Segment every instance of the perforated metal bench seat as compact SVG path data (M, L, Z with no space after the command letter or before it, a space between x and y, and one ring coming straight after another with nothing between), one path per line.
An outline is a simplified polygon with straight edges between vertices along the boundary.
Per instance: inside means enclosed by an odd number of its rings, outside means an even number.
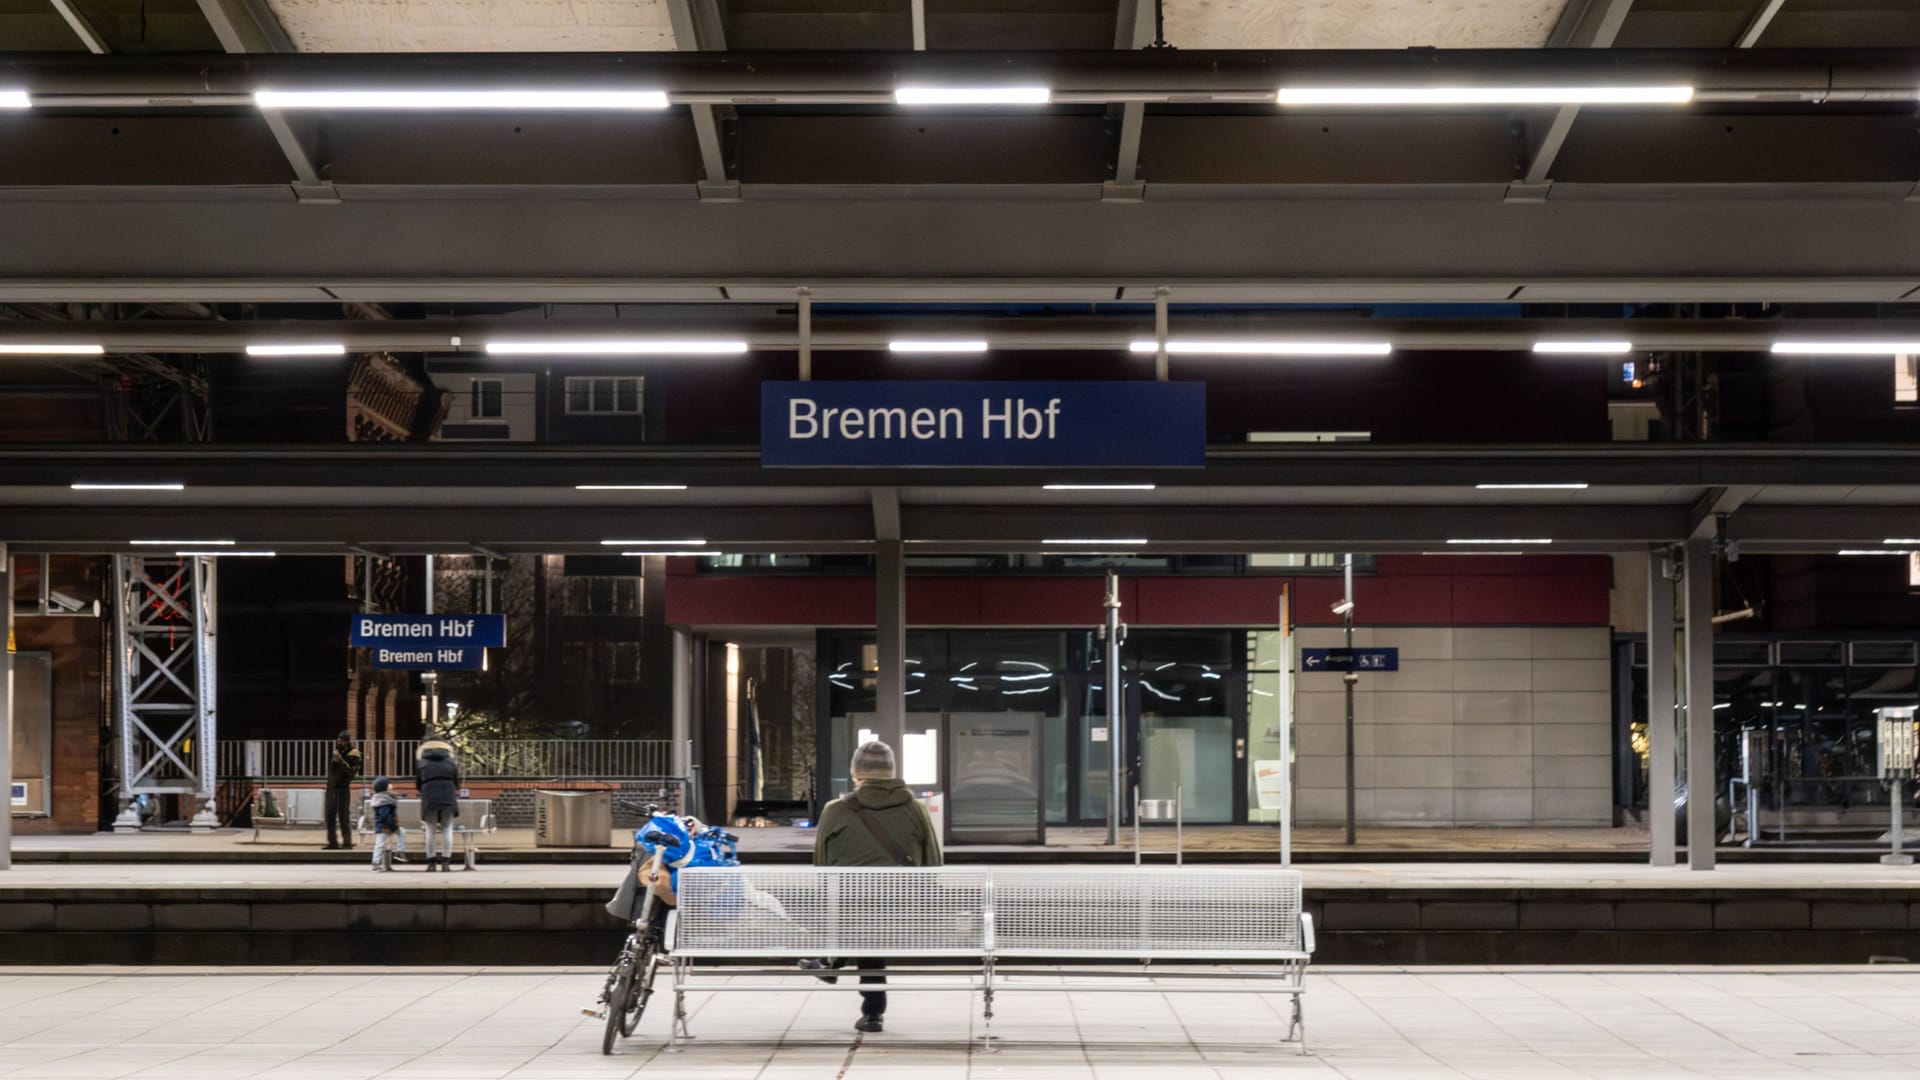
M492 799L461 798L457 801L459 810L452 831L462 842L464 866L473 870L478 860L477 836L494 834L497 826L491 807ZM422 801L418 798L396 799L396 818L398 827L403 834L420 834L423 838ZM355 823L355 835L371 835L373 830L371 808L363 799Z
M694 991L860 989L853 976L829 987L794 969L791 960L834 957L929 962L932 966L890 971L886 990L978 990L989 1028L994 994L1007 991L1114 990L1290 994L1294 1011L1287 1036L1306 1048L1301 994L1314 945L1311 919L1302 910L1299 872L1276 868L1133 867L883 868L741 867L687 869L680 873L678 905L668 924L676 999L674 1038L686 1035L684 995ZM1254 965L1254 970L1186 972L1149 969L1153 962ZM741 967L740 960L787 961L764 968ZM1055 966L1074 963L1099 965L1088 971ZM711 977L718 970L717 960L726 962L726 979Z

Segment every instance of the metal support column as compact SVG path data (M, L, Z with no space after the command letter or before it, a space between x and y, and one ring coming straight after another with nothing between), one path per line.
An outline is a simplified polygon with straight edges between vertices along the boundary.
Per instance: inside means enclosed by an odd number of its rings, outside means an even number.
M1650 831L1650 864L1670 867L1676 863L1675 788L1676 761L1675 654L1675 595L1672 558L1665 551L1655 551L1648 558L1647 738L1648 752L1648 807Z
M438 731L440 722L438 676L438 671L427 671L422 673L424 697L423 712L423 736L430 736ZM435 557L430 554L425 557L425 615L435 615Z
M1106 577L1106 595L1103 603L1105 618L1102 634L1105 646L1103 674L1110 772L1110 787L1107 811L1107 844L1117 845L1121 813L1124 806L1123 730L1125 687L1121 663L1121 646L1124 642L1125 628L1120 619L1119 579L1116 571L1108 570Z
M692 649L691 632L684 628L676 627L672 630L671 688L671 770L674 776L685 779L691 776L692 702Z
M905 670L904 545L899 539L878 541L876 545L876 628L877 661L876 735L894 747L897 754L903 752L905 697Z
M1355 714L1354 696L1358 680L1357 672L1347 671L1343 676L1345 713L1345 844L1353 845L1357 844ZM1344 645L1350 657L1353 647L1354 617L1353 582L1353 556L1349 553L1345 557L1343 568L1344 592L1340 609L1343 617Z
M6 601L0 605L0 630L4 635L4 649L0 651L0 776L11 784L12 772L11 750L13 742L13 657L14 651L11 558L7 545L0 541L0 598ZM6 813L0 813L0 870L11 869L12 815L10 798ZM42 583L47 579L43 570Z
M1686 681L1686 782L1687 790L1688 868L1694 870L1713 870L1717 837L1714 809L1718 783L1715 770L1713 727L1714 681L1713 654L1715 562L1711 540L1691 540L1686 543L1684 625L1683 629Z
M114 825L115 831L137 831L140 822L132 800L142 794L169 794L188 797L200 803L192 823L197 830L212 827L217 729L215 693L216 560L210 557L152 558L125 556L115 558L117 716L122 810Z
M1167 381L1169 377L1169 354L1168 350L1169 328L1169 316L1168 303L1170 290L1164 286L1155 289L1154 297L1155 311L1155 333L1156 347L1155 372L1157 381Z

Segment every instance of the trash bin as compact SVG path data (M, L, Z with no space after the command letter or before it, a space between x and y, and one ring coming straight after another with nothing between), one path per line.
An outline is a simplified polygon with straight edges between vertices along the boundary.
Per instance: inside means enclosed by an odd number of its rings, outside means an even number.
M535 847L587 847L602 848L610 846L612 826L610 791L547 791L536 792L535 805Z

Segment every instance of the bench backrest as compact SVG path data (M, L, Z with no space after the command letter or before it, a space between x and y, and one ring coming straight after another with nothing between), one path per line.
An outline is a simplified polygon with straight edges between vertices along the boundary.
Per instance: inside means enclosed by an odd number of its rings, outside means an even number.
M709 867L680 870L674 951L682 955L758 957L855 957L866 955L941 957L980 957L985 955L985 895L989 872L985 867L903 868Z
M1277 868L1038 866L1001 868L993 870L993 951L996 956L1082 958L1139 957L1200 959L1214 957L1277 958L1301 951L1301 877L1297 871Z
M319 824L324 822L325 790L318 788L273 788L267 789L280 813L262 820L292 823L308 823Z
M481 819L491 813L491 799L458 799L459 814L454 823L457 828L477 829L481 827ZM399 826L404 829L418 829L423 827L421 808L422 799L397 799L396 816Z
M680 873L674 951L683 956L743 957L922 956L926 957L1209 958L1280 959L1301 955L1301 877L1297 871L1274 868L1067 867L840 868L786 867L690 868Z

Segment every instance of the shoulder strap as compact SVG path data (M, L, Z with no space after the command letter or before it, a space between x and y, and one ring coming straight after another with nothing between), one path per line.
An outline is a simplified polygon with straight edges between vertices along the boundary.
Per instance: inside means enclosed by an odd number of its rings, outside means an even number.
M867 809L855 799L849 798L848 801L856 815L856 819L885 852L898 866L905 867L913 865L911 860L895 838L881 828L875 825L867 815Z

